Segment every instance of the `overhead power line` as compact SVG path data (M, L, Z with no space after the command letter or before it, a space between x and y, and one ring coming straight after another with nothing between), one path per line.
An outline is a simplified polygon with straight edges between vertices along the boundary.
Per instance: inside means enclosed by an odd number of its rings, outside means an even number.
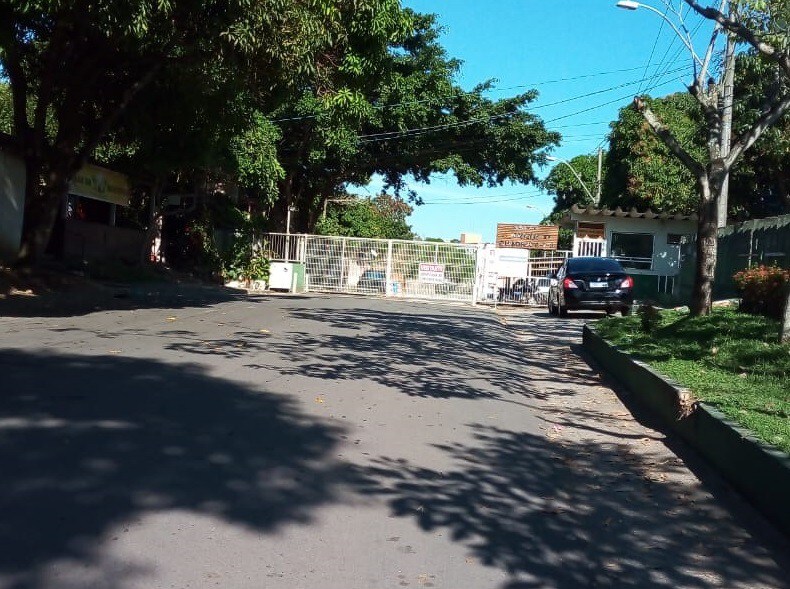
M363 143L388 140L396 138L411 137L438 130L454 128L471 125L480 122L488 122L522 114L522 111L511 112L470 119L456 122L417 128L360 135L356 137ZM640 79L599 90L549 103L537 105L525 113L530 114L536 110L551 107L610 92L641 83ZM661 76L666 77L687 69L683 67L666 73Z
M423 201L422 205L469 205L492 204L521 201L528 199L523 198L493 199L482 198L478 200L458 201ZM541 196L545 196L545 193L534 197Z
M493 88L488 91L502 91L519 89L534 88L544 85L587 79L620 73L630 72L636 70L643 69L644 66L636 66L638 67L627 68L561 78L546 80L532 83L499 88ZM441 95L421 100L407 101L391 104L369 104L370 108L380 110L427 103L432 102L446 98L452 98L457 94L453 94ZM271 123L279 123L302 120L315 119L320 115L311 114L309 115L302 115L273 119ZM462 91L461 94L471 94L471 92L466 91Z

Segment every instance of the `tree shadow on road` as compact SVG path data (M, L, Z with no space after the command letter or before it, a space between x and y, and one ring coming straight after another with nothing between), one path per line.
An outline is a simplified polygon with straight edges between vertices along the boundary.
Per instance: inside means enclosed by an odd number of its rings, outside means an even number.
M0 372L4 381L0 397L0 547L0 577L15 589L33 589L42 585L46 565L62 559L97 567L106 557L107 536L132 519L163 510L185 510L217 518L258 531L271 532L286 523L310 521L312 509L336 500L358 479L350 467L334 458L344 428L315 420L298 411L295 403L270 393L246 389L233 382L211 377L196 365L168 365L150 360L60 355L44 352L5 351L0 354Z
M445 308L428 313L362 308L342 309L319 308L291 310L289 315L297 320L321 323L315 331L301 324L296 331L267 342L265 349L288 361L266 362L259 357L246 366L335 381L355 381L367 379L411 396L431 398L496 399L518 402L520 398L541 398L571 394L564 379L572 379L574 384L590 384L596 382L595 375L568 364L573 355L568 345L568 329L579 329L579 324L567 325L540 334L540 342L526 341L516 330L511 329L491 313ZM181 351L185 351L181 344L173 343Z
M178 309L194 307L206 307L226 302L239 301L260 302L266 298L259 295L248 295L245 291L214 285L166 283L110 284L89 283L75 287L35 293L10 289L0 293L0 317L70 317L105 311L147 309Z
M444 533L468 547L471 556L485 565L505 570L510 578L505 589L575 589L581 587L771 587L784 587L781 569L715 506L703 489L675 483L684 470L680 461L635 452L628 444L576 443L474 424L476 444L440 446L457 466L443 470L419 467L402 460L380 458L371 473L378 486L369 490L388 499L393 516L413 518L423 530Z

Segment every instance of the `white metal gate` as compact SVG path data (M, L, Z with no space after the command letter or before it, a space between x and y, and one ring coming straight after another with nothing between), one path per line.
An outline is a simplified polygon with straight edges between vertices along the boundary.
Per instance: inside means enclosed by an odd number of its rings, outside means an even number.
M535 306L547 305L547 297L550 284L550 274L558 269L572 253L566 250L547 251L537 250L518 250L498 249L490 245L481 249L478 259L478 293L477 302L492 304L513 304Z
M537 251L496 249L493 245L375 239L299 234L270 233L262 237L259 250L271 260L302 263L305 267L305 288L310 291L454 301L474 303L538 305L546 304L550 273L558 268L572 252L566 251ZM506 260L508 253L519 258L515 264Z
M474 302L476 293L476 269L478 245L309 235L267 234L262 240L261 249L270 259L305 263L305 285L310 291L390 296L413 298Z

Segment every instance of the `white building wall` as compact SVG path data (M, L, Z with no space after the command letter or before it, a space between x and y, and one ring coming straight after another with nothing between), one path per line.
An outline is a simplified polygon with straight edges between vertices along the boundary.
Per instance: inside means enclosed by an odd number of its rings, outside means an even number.
M18 253L21 240L24 205L25 183L25 169L23 160L0 149L0 259L9 261L14 259Z
M678 274L680 267L680 246L667 244L667 238L669 234L676 234L692 236L696 233L696 222L689 220L665 220L655 219L607 217L601 220L605 223L605 231L607 247L606 255L611 255L610 248L613 233L646 233L653 234L653 265L651 270L628 270L636 274L645 274L673 276Z

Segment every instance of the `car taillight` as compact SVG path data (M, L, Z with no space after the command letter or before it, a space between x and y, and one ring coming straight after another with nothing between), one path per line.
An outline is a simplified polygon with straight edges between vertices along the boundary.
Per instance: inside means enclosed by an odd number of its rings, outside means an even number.
M620 288L633 288L634 284L634 283L633 279L629 276L627 276L620 284Z
M578 288L574 281L569 278L565 278L563 282L563 288L566 289L574 289Z

